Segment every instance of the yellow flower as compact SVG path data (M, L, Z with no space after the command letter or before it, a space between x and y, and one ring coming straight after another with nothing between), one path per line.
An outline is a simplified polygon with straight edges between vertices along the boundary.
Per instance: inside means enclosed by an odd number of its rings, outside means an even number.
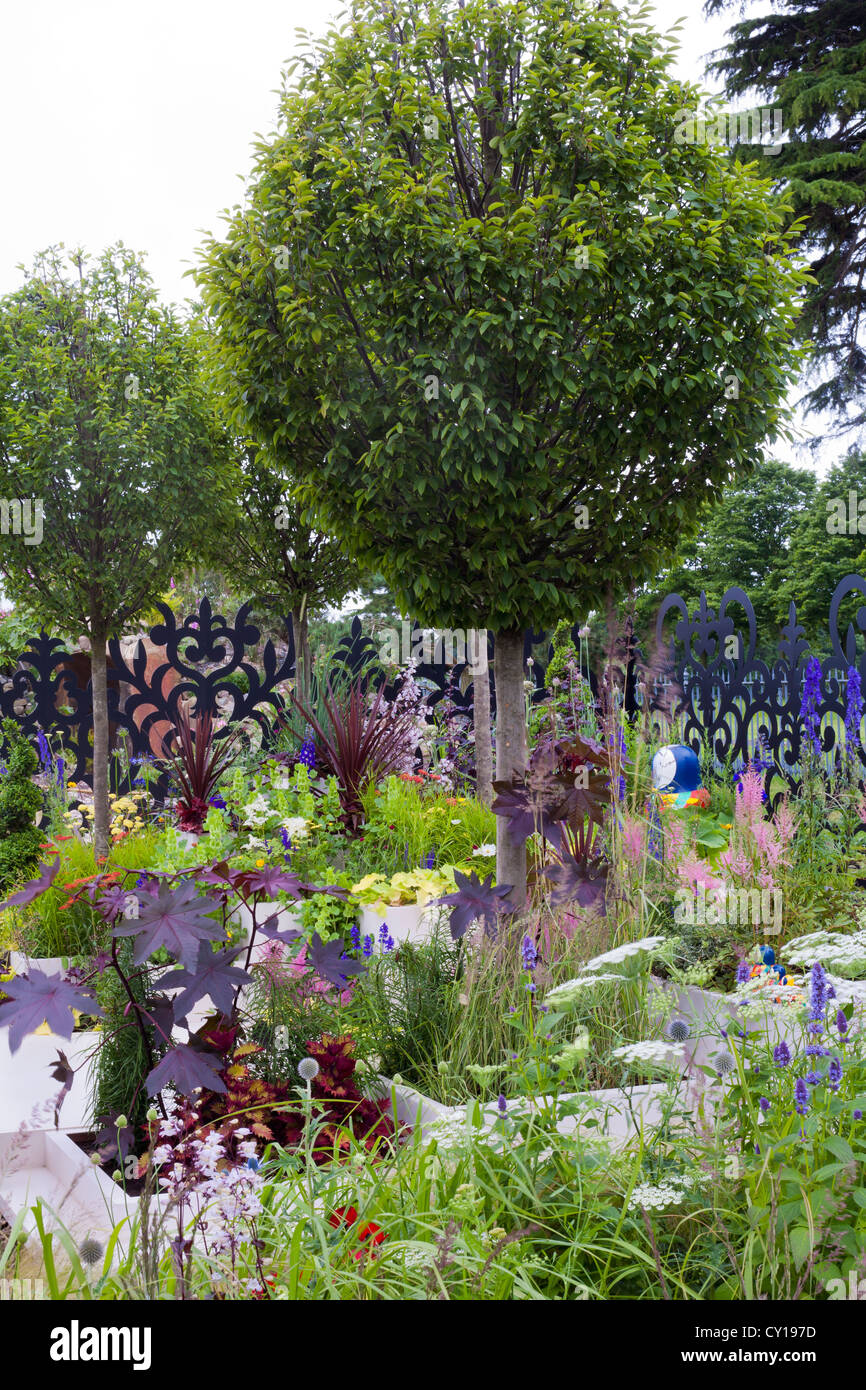
M265 859L260 858L255 861L256 863L256 867L261 868L265 867Z

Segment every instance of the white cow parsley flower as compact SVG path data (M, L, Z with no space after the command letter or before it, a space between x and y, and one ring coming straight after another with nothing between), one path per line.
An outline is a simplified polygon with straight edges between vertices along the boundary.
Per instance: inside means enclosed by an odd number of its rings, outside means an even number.
M652 936L636 941L624 943L617 947L592 959L582 967L582 974L598 972L609 966L620 965L631 958L643 955L650 956L658 952L668 939L662 936Z

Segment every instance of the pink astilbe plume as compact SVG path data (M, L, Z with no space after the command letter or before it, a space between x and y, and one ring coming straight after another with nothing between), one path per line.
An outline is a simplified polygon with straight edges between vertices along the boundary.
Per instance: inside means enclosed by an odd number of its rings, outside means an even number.
M702 885L709 890L725 887L722 881L710 873L708 865L693 854L688 854L677 867L677 875L682 884L693 888Z
M624 817L622 837L623 841L623 849L626 859L632 864L637 865L641 860L645 852L646 844L645 828L642 822Z
M669 862L675 862L685 846L685 831L679 820L671 819L665 825L664 841L665 859Z
M786 797L779 806L774 818L774 823L779 841L783 844L789 844L793 839L795 832L795 822ZM866 806L866 799L865 797L860 810L861 819L866 820L866 814L863 813Z
M763 781L761 776L750 762L741 778L737 792L735 818L739 824L751 825L763 817Z

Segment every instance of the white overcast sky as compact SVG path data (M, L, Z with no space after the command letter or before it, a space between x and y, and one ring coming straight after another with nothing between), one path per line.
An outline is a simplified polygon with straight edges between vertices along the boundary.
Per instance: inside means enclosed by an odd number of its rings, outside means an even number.
M241 198L240 178L250 169L250 143L273 127L280 73L297 44L296 28L320 31L345 8L341 0L152 0L143 5L91 0L0 0L0 294L21 283L20 263L29 264L37 251L59 242L95 251L120 240L145 256L163 298L180 302L194 294L191 281L183 279L205 231L220 231L220 212ZM683 77L702 81L704 56L723 41L727 20L706 21L700 0L655 0L656 25L664 30L683 19L678 70Z

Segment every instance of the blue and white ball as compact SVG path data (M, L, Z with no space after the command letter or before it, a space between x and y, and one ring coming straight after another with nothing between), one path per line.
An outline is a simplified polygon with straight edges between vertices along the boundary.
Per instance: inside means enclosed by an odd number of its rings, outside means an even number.
M655 754L652 764L652 778L654 790L667 794L692 793L701 786L700 762L697 755L690 747L683 745L669 745L663 747Z

